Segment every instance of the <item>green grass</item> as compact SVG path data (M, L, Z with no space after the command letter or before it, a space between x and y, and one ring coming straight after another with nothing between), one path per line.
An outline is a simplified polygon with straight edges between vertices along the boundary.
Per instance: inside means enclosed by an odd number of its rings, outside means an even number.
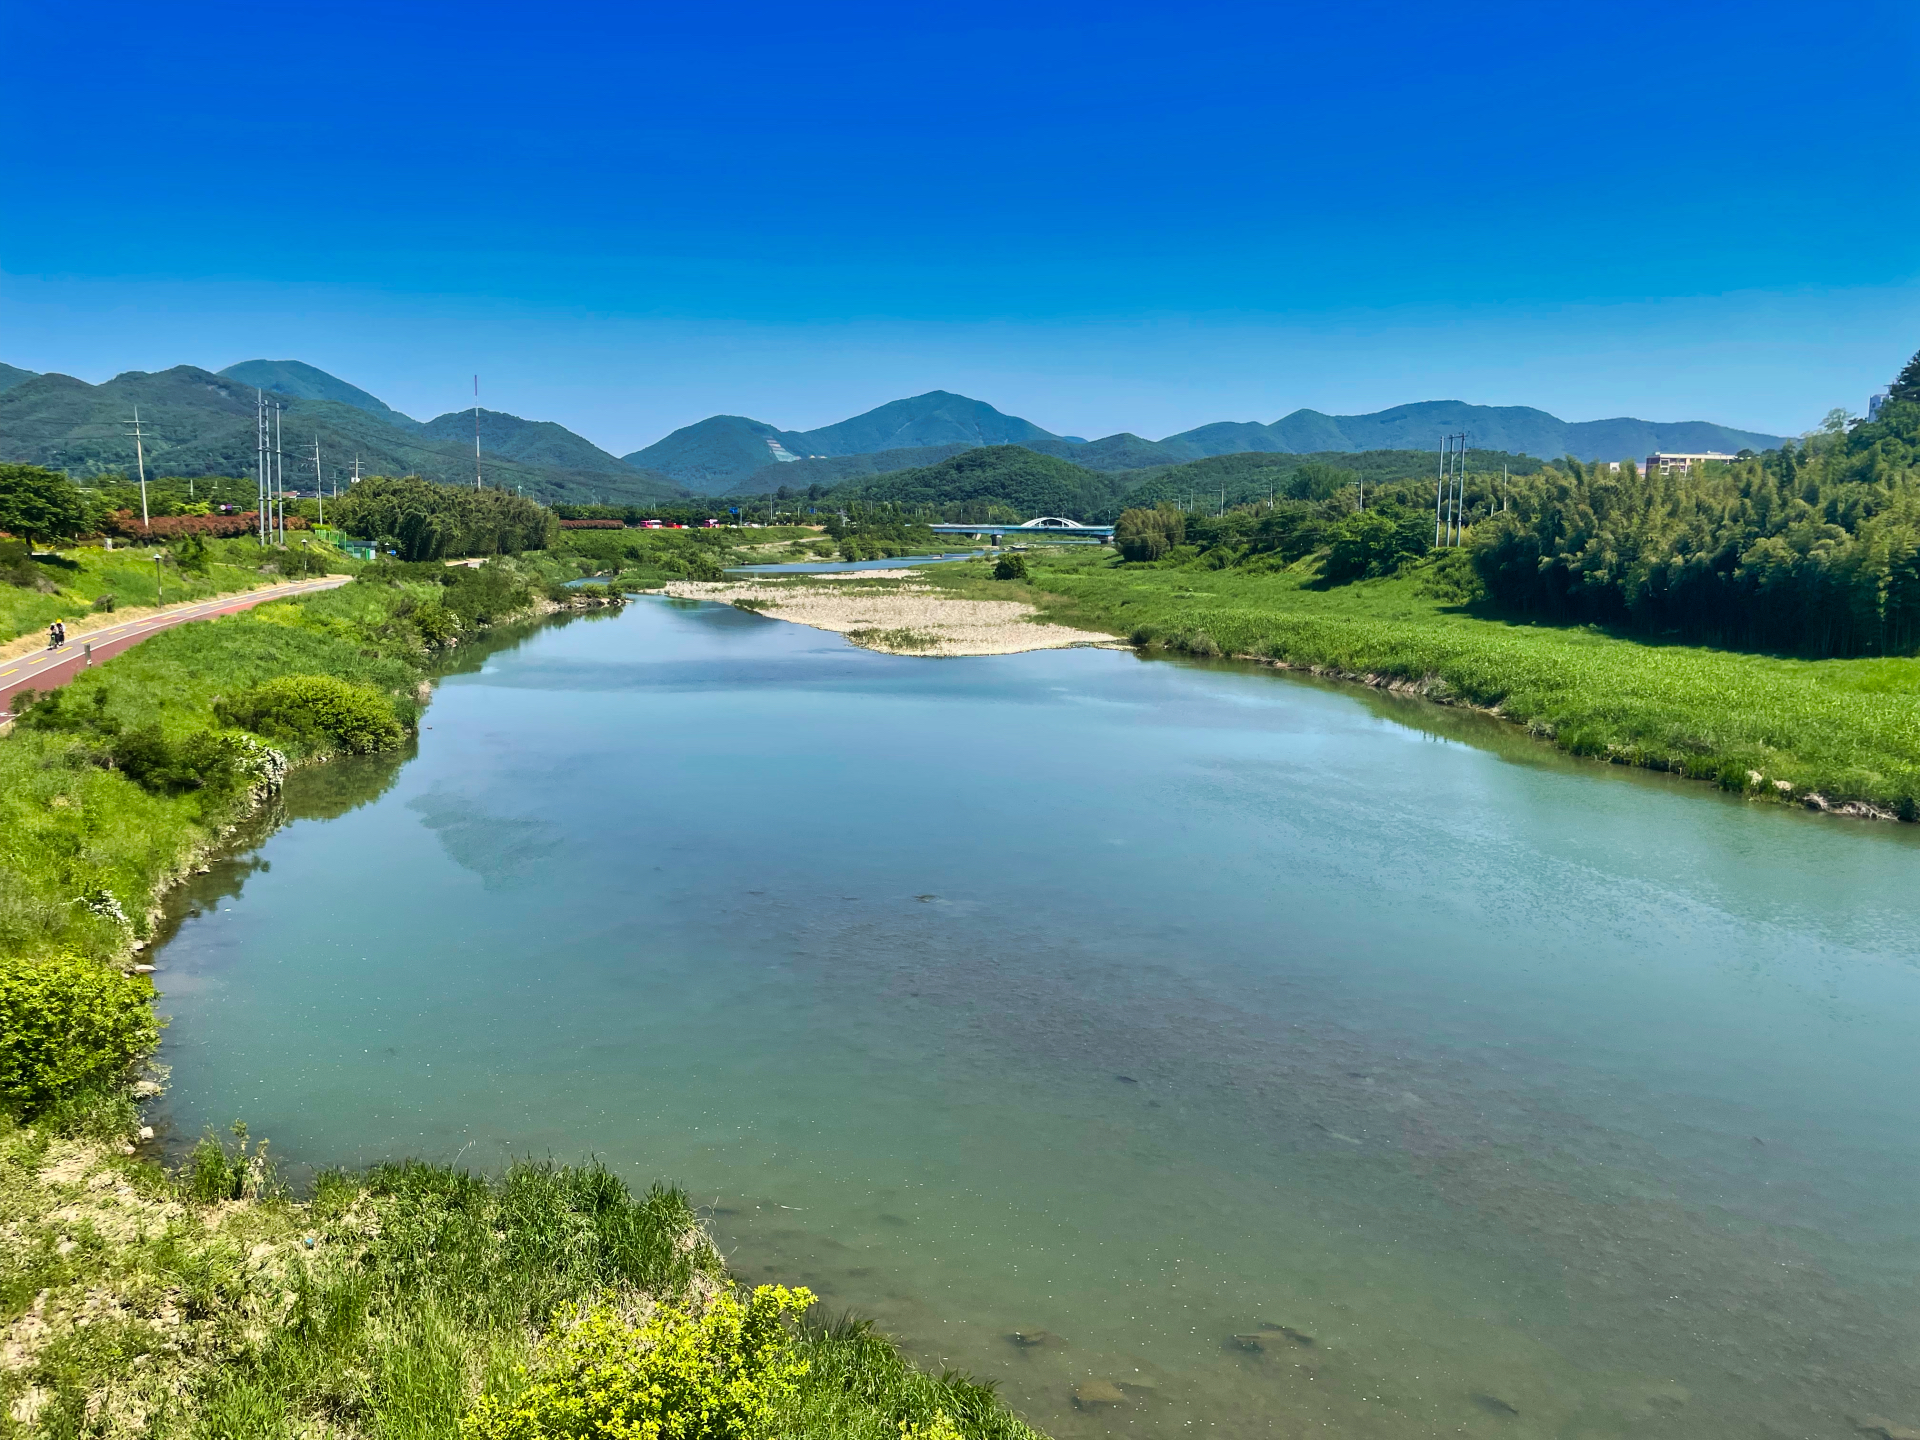
M1117 634L1143 645L1188 654L1249 656L1342 674L1427 684L1433 697L1485 707L1576 754L1667 770L1747 789L1749 771L1762 775L1756 792L1780 797L1775 781L1837 801L1860 800L1912 814L1920 795L1920 658L1812 660L1648 641L1598 629L1515 622L1484 612L1457 557L1430 559L1393 578L1317 589L1311 564L1277 572L1121 563L1111 551L1027 551L1034 579L1025 585L987 580L981 563L932 568L929 580L966 593L1022 594L1035 602L1049 621Z
M110 597L116 609L178 603L314 575L354 572L358 567L331 548L312 542L285 550L261 547L251 539L209 542L210 563L204 576L187 573L171 562L154 563L153 555L167 553L157 548L76 548L32 563L38 582L35 586L0 585L0 642L43 629L57 618L70 621L105 607L102 597Z
M512 1390L539 1337L569 1305L603 1299L631 1309L650 1299L683 1304L733 1284L682 1191L658 1185L637 1196L600 1164L517 1163L495 1179L417 1162L321 1176L307 1204L271 1192L237 1201L194 1194L192 1171L178 1177L40 1127L0 1129L0 1221L11 1242L0 1251L0 1326L37 1312L17 1364L0 1373L0 1433L224 1440L321 1434L403 1440L450 1440L483 1388ZM960 1374L928 1375L864 1322L810 1315L791 1342L809 1370L768 1433L830 1440L900 1440L902 1423L921 1429L943 1414L970 1440L1036 1440L988 1387ZM12 1425L5 1415L29 1397L36 1412L31 1425Z
M155 793L105 765L95 737L39 729L24 721L0 741L0 954L65 947L106 960L125 953L129 940L149 938L158 893L244 809L246 799L202 792ZM62 707L114 721L127 733L152 723L171 741L214 726L213 701L279 675L326 674L405 698L425 675L430 655L413 621L442 593L434 584L357 582L335 590L259 606L239 614L186 624L161 633L77 677L62 695ZM105 893L118 902L124 923L74 898Z

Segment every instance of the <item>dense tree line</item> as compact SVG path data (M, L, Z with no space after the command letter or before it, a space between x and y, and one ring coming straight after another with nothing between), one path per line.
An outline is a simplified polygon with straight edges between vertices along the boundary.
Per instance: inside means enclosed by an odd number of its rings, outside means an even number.
M1321 578L1330 585L1385 575L1429 552L1434 536L1433 492L1430 481L1363 486L1361 473L1314 461L1276 472L1273 499L1244 504L1209 515L1168 502L1125 509L1116 523L1115 540L1123 558L1132 562L1196 563L1211 568L1280 568L1324 551ZM1497 485L1481 476L1476 497L1483 506L1496 503Z
M361 480L329 507L329 519L348 533L377 542L408 562L461 556L509 554L546 548L556 532L554 513L537 502L506 491L440 484L416 477L375 477Z
M1806 442L1691 473L1648 473L1569 461L1516 483L1511 512L1491 515L1472 536L1475 566L1491 598L1504 609L1556 619L1607 623L1709 643L1819 655L1909 654L1920 648L1920 356L1873 422L1848 427L1840 414Z

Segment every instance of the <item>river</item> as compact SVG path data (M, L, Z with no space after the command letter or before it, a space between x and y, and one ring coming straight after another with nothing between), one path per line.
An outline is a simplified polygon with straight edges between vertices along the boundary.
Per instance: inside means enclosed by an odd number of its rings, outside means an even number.
M297 1167L418 1155L495 1168L514 1156L602 1157L632 1181L684 1183L742 1276L809 1283L831 1307L873 1316L922 1360L988 1376L1035 1423L1060 1435L1849 1437L1868 1415L1920 1427L1920 1058L1914 884L1920 832L1749 804L1698 785L1564 759L1484 718L1233 665L1152 661L1094 648L975 659L902 659L728 607L653 599L522 633L442 680L415 754L297 774L283 826L176 897L178 928L158 956L176 1138L242 1118Z

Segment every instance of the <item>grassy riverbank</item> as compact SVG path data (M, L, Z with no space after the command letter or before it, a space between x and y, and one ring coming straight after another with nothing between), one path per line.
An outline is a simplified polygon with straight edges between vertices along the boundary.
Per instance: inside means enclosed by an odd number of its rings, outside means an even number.
M1031 582L995 582L981 563L928 568L927 580L959 595L1030 598L1045 621L1126 636L1139 646L1197 655L1238 655L1420 689L1436 698L1489 708L1577 755L1677 772L1776 799L1862 802L1910 818L1920 812L1920 658L1810 660L1634 638L1596 627L1519 623L1489 613L1459 552L1425 560L1390 578L1321 589L1313 560L1281 571L1210 570L1188 563L1127 564L1105 548L1046 547L1028 552Z
M183 568L174 554L163 547L77 548L13 563L0 586L0 644L22 636L38 636L55 618L67 620L70 633L79 638L91 622L110 623L162 603L175 604L328 573L354 574L360 566L319 541L297 534L290 548L262 547L252 540L213 540Z
M172 1173L139 1147L139 1107L160 1089L141 1064L154 1045L151 983L128 963L151 937L160 895L255 807L284 764L405 745L437 650L550 603L538 567L500 560L479 568L375 565L349 586L162 633L29 705L0 747L0 1110L0 1349L0 1435L256 1440L657 1433L664 1438L852 1437L856 1440L1025 1440L1033 1434L986 1387L961 1376L927 1376L867 1327L819 1315L806 1292L737 1285L677 1190L635 1197L605 1169L523 1165L494 1180L420 1163L321 1178L303 1204L284 1194L264 1140L207 1138ZM552 1428L586 1413L600 1428Z
M309 1204L278 1195L260 1146L204 1143L180 1179L86 1139L54 1137L45 1126L0 1132L0 1222L10 1239L0 1256L0 1430L13 1434L254 1440L297 1436L440 1437L523 1432L485 1429L475 1410L506 1411L567 1383L559 1349L593 1333L585 1305L622 1317L656 1316L669 1348L735 1383L734 1410L710 1383L703 1397L743 1425L740 1433L669 1409L667 1436L771 1435L889 1440L910 1436L1018 1440L1033 1436L987 1389L961 1376L926 1376L866 1327L810 1318L797 1329L731 1336L716 1322L737 1290L681 1192L657 1188L637 1200L605 1169L522 1164L492 1182L443 1167L411 1164L322 1177ZM645 1360L615 1342L600 1358L645 1377ZM681 1373L679 1399L694 1399L700 1377ZM737 1405L739 1389L753 1388L758 1410Z

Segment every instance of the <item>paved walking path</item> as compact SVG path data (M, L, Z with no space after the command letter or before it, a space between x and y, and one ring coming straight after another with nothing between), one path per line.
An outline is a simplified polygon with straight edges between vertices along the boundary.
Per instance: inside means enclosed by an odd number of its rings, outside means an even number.
M153 634L182 623L245 610L266 602L347 585L351 576L331 576L224 595L172 607L144 617L90 631L72 639L59 651L46 650L0 662L0 723L10 720L13 695L24 687L45 690L66 684L89 665L108 659Z

